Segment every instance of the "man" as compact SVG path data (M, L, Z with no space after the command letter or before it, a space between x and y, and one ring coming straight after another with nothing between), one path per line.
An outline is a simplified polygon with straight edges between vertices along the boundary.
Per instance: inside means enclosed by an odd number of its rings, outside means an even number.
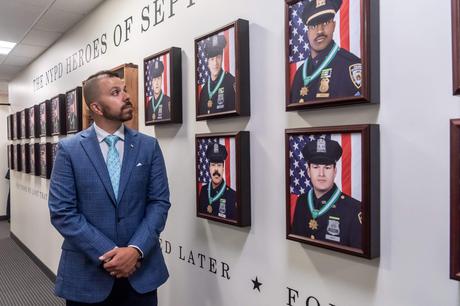
M312 187L307 193L300 196L297 201L292 226L291 233L313 239L335 243L356 248L361 248L361 239L362 235L361 227L362 223L361 218L361 203L345 194L337 187L334 181L337 174L336 163L341 157L342 153L342 149L336 141L320 138L314 141L308 142L302 150L303 157L307 162L307 171Z
M75 99L76 99L75 95L72 94L70 97L72 98L70 100L68 97L67 104L67 122L68 130L73 131L78 130L77 121L77 117L75 103L76 103Z
M224 35L216 35L205 41L205 50L209 72L208 79L201 90L200 99L200 115L230 111L235 110L235 77L228 72L222 69L223 57L223 51L227 43Z
M56 294L66 299L68 305L157 305L157 288L167 280L168 272L159 246L159 236L164 228L170 203L166 171L160 147L156 139L125 127L122 123L133 118L133 109L124 83L114 72L102 71L88 78L84 85L85 99L94 119L94 125L74 136L60 141L50 183L49 205L52 223L64 238L56 282Z
M163 93L162 89L162 85L164 68L164 64L159 60L155 60L150 63L150 68L152 76L152 81L151 83L153 91L153 96L149 96L147 99L146 112L146 121L157 121L168 119L170 119L170 97Z
M307 36L310 48L310 54L303 64L297 69L291 89L291 103L302 103L320 99L360 96L362 70L361 60L353 54L339 47L333 40L333 36L336 25L334 19L335 15L341 6L343 0L314 0L305 2L302 19L307 28Z
M206 152L206 156L209 162L209 172L211 176L211 181L206 185L202 186L200 193L200 198L199 202L200 206L200 213L203 213L228 219L235 220L237 219L236 210L236 194L234 190L228 186L223 178L225 166L225 160L228 154L225 146L217 143L213 143L208 145Z

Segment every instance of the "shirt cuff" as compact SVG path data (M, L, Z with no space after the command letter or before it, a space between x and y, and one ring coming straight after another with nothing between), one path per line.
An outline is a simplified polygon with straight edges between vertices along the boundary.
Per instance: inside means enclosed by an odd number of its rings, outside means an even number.
M144 258L144 254L143 252L138 246L134 245L128 245L128 247L130 247L135 248L138 252L140 256L140 259L143 259Z

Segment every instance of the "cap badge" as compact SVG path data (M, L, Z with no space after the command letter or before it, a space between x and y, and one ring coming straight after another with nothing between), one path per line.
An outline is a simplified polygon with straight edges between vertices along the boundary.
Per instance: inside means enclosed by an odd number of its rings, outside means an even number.
M326 143L325 139L321 138L317 140L317 150L316 148L317 153L324 153L328 152L326 150Z
M316 8L318 8L322 6L326 5L326 0L316 0Z
M214 36L212 42L212 46L215 47L218 45L218 36L216 36L218 35Z
M219 145L216 143L214 143L213 152L216 154L220 153L219 152Z
M158 69L159 65L158 61L156 61L155 64L155 69Z

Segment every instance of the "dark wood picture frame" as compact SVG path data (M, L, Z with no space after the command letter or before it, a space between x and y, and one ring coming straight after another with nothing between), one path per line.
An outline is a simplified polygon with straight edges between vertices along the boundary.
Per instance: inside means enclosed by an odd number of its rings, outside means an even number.
M460 131L460 119L450 119L450 279L460 281L460 205Z
M8 168L12 170L16 169L15 168L14 161L13 150L13 146L14 145L10 144L8 145L7 145L8 163Z
M29 108L26 108L20 112L21 120L21 139L26 139L30 137L29 124Z
M340 106L354 104L376 104L380 102L380 84L379 35L379 0L361 0L361 9L360 14L361 24L361 59L362 69L361 75L355 64L348 66L350 80L360 94L358 97L351 94L345 96L329 97L329 81L334 73L332 69L321 78L320 86L318 86L318 92L322 97L315 96L315 98L308 100L308 92L312 92L311 87L313 86L304 85L299 96L301 99L297 100L297 96L291 99L291 91L294 74L291 74L290 45L295 46L290 36L290 24L296 25L298 20L295 22L291 20L290 7L299 4L299 2L308 2L308 0L285 0L285 105L286 111L294 111L304 109L321 108L335 106ZM294 18L298 18L303 25L302 16L303 10L296 13ZM330 85L339 84L339 86L345 86L343 80L339 80ZM330 68L332 64L324 66L321 73ZM304 43L307 47L308 38L305 32L304 39ZM305 48L305 56L302 52L302 58L306 58L309 54ZM301 66L297 67L298 71L303 67L303 63ZM294 55L292 61L296 60ZM298 64L302 60L299 58ZM297 88L293 91L297 92ZM341 50L338 52L345 52Z
M40 159L39 161L40 155L39 156L40 150L40 144L38 143L31 143L29 147L29 153L30 173L31 175L40 176L40 163L39 165Z
M285 144L286 154L285 158L286 202L286 237L287 239L352 255L369 259L379 257L380 253L380 197L379 142L379 126L372 124L358 125L288 129L285 131ZM340 244L335 242L330 242L317 237L307 237L307 235L292 234L293 223L295 214L291 206L291 175L295 175L290 172L291 166L291 158L295 160L296 152L291 151L290 140L295 141L295 136L302 136L301 141L307 135L319 138L326 135L337 134L353 134L360 134L361 146L361 182L360 186L361 200L360 211L358 215L352 217L359 217L361 237L361 248L357 248ZM307 173L307 166L302 154L300 154L302 148L296 146L300 167L305 167L305 173ZM347 193L341 193L340 199L347 201ZM333 226L340 226L339 222L335 222ZM328 233L331 222L329 219L328 228ZM317 229L311 228L306 231L312 231ZM309 181L308 174L304 178ZM351 149L351 139L348 147ZM302 195L306 198L306 192ZM340 239L340 227L338 236ZM352 198L350 194L348 198ZM350 201L358 201L351 199Z
M173 47L150 56L144 59L144 111L144 119L145 125L153 125L171 123L182 123L182 85L181 48ZM153 69L151 62L167 56L169 53L169 61L165 64L165 57L161 60L164 67L164 72L161 73L162 77L162 88L165 88L164 83L169 84L170 88L169 89L170 95L165 97L169 98L167 107L162 102L158 102L158 110L166 108L169 112L168 118L163 118L159 119L159 113L164 114L162 110L157 112L153 105L152 81L150 77L150 69ZM164 79L166 74L166 83ZM154 120L155 113L157 114ZM152 111L149 110L153 107Z
M18 137L17 129L18 131L17 122L17 117L16 113L12 113L14 114L11 114L11 122L12 136L12 140L16 140L20 139Z
M16 161L15 159L16 165L16 170L20 172L21 171L23 170L22 158L21 149L21 144L15 144L15 155Z
M51 101L47 100L39 104L39 115L40 113L39 120L39 128L40 132L39 137L44 137L51 136L51 115L50 102Z
M65 120L66 134L71 134L76 133L82 130L82 87L79 86L75 88L66 92L65 97ZM70 105L74 105L74 109L72 111ZM75 99L71 98L75 96ZM71 99L73 100L68 100Z
M203 218L240 227L246 227L251 225L251 207L250 203L251 199L250 172L250 133L247 131L239 131L241 132L219 133L197 134L195 137L195 155L196 159L195 163L197 188L196 189L196 211L197 217ZM200 176L200 164L203 165L201 158L207 158L204 155L207 148L201 147L199 141L214 140L219 138L228 138L229 143L234 137L234 163L235 179L235 189L236 213L235 211L236 219L231 219L220 216L213 216L210 211L202 212L200 206L200 192L199 188ZM231 167L228 163L224 167ZM226 186L227 190L232 188ZM207 185L202 185L203 189ZM230 151L229 155L233 153Z
M43 178L49 179L51 175L52 161L52 151L51 153L52 148L51 143L47 142L48 143L40 143L39 156L40 156L39 160L40 170L40 176Z
M21 112L16 112L15 114L16 132L16 140L19 140L23 138L22 131L21 116Z
M26 143L22 145L22 149L21 154L22 152L22 158L23 172L28 173L30 173L30 144L28 143Z
M66 97L64 94L60 94L50 99L50 103L51 121L50 123L51 127L51 136L60 135L66 135L67 131L66 130L66 124L67 122L65 102Z
M8 115L7 118L7 138L8 140L12 140L12 126L11 115Z
M199 37L195 39L195 75L196 107L196 120L203 120L234 116L250 116L250 70L249 47L249 23L247 20L239 19L214 31L205 35ZM234 28L235 37L234 40L234 45L235 60L234 58L235 71L233 88L235 92L234 97L235 108L230 110L222 111L211 113L204 113L200 109L200 85L204 76L200 76L200 70L206 73L208 69L201 58L205 57L205 51L201 49L201 57L200 54L200 45L204 40L230 29ZM212 99L203 99L203 104ZM203 84L204 91L208 80Z
M451 21L452 27L452 60L453 66L452 64L453 74L453 95L460 95L460 0L451 0L451 13L452 17Z
M40 136L39 114L39 105L35 105L31 107L30 107L28 112L29 118L28 120L29 124L28 128L29 132L28 131L29 138L39 138Z

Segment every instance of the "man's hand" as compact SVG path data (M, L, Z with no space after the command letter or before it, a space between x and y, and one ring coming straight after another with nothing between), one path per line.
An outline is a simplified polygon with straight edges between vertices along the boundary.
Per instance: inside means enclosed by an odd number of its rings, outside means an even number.
M115 248L108 252L102 255L99 259L104 262L103 267L113 276L119 278L128 277L134 273L136 269L140 267L140 262L138 262L139 257L139 253L135 248L131 247L121 247L119 248Z

